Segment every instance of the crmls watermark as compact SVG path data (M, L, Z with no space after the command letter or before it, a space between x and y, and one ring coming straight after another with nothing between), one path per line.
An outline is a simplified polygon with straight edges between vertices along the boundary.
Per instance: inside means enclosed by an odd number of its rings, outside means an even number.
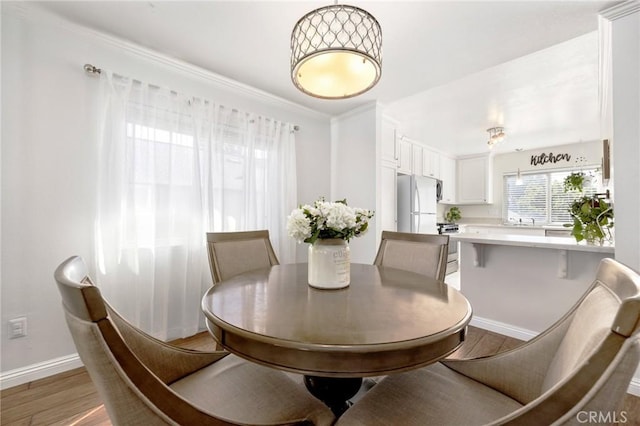
M627 411L581 411L576 414L576 419L578 423L587 424L612 424L610 423L624 424L628 422Z

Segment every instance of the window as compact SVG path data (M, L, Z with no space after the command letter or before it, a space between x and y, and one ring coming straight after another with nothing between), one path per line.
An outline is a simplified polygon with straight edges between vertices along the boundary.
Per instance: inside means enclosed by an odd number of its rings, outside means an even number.
M175 228L182 229L193 219L193 198L199 187L195 181L204 177L200 176L207 167L203 162L207 154L201 145L194 144L193 130L187 126L180 126L183 132L168 130L171 126L153 127L127 121L126 128L130 191L127 205L136 221L130 221L127 235L138 244L152 247L161 242L166 245L176 244L175 237L170 240L169 235L176 235ZM215 200L215 206L210 208L210 230L238 231L248 222L246 203L248 190L251 190L253 213L260 218L266 215L264 206L268 191L267 162L269 158L267 148L274 143L272 137L263 137L249 143L244 131L227 123L217 134L219 140L212 157L215 164L208 197ZM200 171L193 171L197 164Z
M206 244L206 232L258 229L269 229L272 243L284 263L295 262L295 241L288 237L284 226L286 217L296 204L295 136L291 124L224 106L211 101L103 71L100 97L98 165L95 235L96 275L106 298L137 326L163 340L192 335L201 328L201 313L191 308L198 305L203 292L211 283Z
M521 222L528 223L534 219L536 224L561 224L570 222L571 218L567 210L573 200L579 196L576 192L564 192L564 180L572 171L550 171L541 173L522 174L522 185L516 185L516 175L505 175L503 185L503 218L505 222ZM600 173L596 168L582 170L591 179L585 179L584 190L584 195L591 195L597 192Z

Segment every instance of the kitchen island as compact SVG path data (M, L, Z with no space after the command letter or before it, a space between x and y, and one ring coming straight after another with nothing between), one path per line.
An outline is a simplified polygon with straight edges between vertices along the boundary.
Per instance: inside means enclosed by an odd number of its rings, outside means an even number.
M459 260L460 290L470 302L474 312L473 325L525 340L529 339L547 328L568 311L592 283L600 260L605 257L614 257L614 245L597 246L576 243L574 238L527 235L459 233L450 235L450 245L459 241Z

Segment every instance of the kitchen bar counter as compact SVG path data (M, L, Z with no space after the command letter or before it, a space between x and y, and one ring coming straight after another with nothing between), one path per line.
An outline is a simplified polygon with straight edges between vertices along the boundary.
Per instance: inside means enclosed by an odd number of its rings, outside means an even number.
M510 246L529 247L548 248L553 249L614 254L614 246L608 242L604 246L594 245L587 245L585 242L577 243L573 237L569 238L565 237L551 237L532 235L496 234L458 233L460 234L450 234L450 241L456 241L472 243Z
M521 229L527 229L550 230L565 230L569 229L561 225L533 225L529 222L523 222L522 224L510 223L492 223L470 222L468 223L457 223L461 227L470 227L493 228L512 229L516 230Z
M460 290L473 306L474 314L471 324L517 338L527 340L548 327L570 309L592 282L601 259L605 257L614 257L614 245L596 246L576 242L574 238L490 233L460 233L450 235L450 244L459 243L459 268Z
M512 223L507 224L503 223L466 223L459 225L460 232L465 233L488 234L503 234L526 235L549 236L573 238L570 234L572 229L559 225L533 225L529 223L516 224Z

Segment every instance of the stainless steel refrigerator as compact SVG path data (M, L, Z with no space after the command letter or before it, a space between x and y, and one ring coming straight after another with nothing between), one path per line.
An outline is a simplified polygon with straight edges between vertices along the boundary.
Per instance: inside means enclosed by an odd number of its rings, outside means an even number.
M437 215L437 180L432 178L412 175L398 175L397 179L398 225L398 232L405 232L435 234L437 233L436 217Z

